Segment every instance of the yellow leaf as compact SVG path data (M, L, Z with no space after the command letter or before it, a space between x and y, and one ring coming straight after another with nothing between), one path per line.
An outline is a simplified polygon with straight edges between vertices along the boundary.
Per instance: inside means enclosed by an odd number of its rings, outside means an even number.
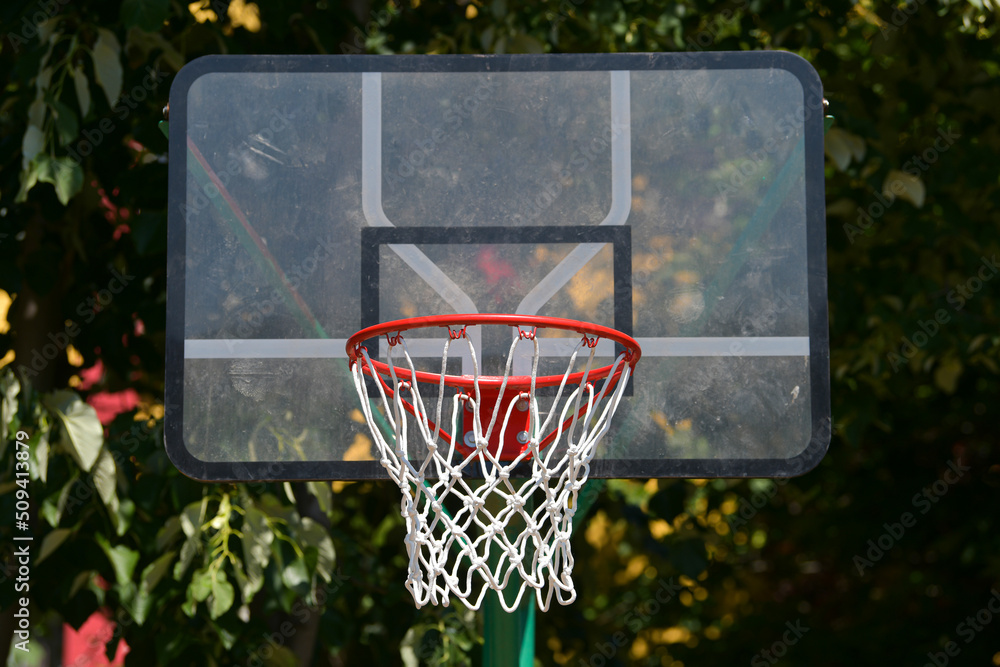
M952 394L956 391L958 381L963 369L961 362L956 359L952 358L944 361L938 366L934 373L934 382L941 390L948 394Z

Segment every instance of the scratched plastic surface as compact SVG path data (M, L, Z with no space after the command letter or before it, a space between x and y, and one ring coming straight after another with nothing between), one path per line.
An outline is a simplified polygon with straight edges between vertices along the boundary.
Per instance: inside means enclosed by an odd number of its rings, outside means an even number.
M183 135L172 147L171 254L183 257L183 304L170 304L175 344L184 354L175 372L183 413L180 443L197 461L234 464L240 476L261 476L238 464L270 462L270 477L379 477L347 367L343 340L367 324L412 316L460 312L518 312L571 318L624 329L644 347L631 389L599 451L596 477L795 474L816 463L808 445L823 440L828 397L825 344L825 260L808 229L823 222L811 208L823 186L805 166L821 159L821 110L810 100L812 80L784 62L735 61L733 67L649 69L610 58L605 69L564 59L558 71L515 71L497 64L480 71L434 71L435 61L389 72L367 63L353 71L252 71L261 64L248 57L244 67L222 72L210 62L173 87L172 109L183 96ZM479 358L488 373L501 367L510 332L478 332ZM440 332L413 334L422 369L440 371ZM568 358L557 350L541 364L543 373L562 373ZM468 360L453 359L451 372L470 372ZM610 362L611 347L600 347L601 361Z

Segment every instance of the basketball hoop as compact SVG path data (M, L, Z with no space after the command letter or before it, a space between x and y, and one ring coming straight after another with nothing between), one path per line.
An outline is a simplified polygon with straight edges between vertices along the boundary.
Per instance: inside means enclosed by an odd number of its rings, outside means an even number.
M541 610L547 610L554 595L560 604L570 604L576 597L571 576L574 562L569 542L578 491L585 484L597 445L606 432L642 350L633 338L614 329L572 320L539 316L471 314L421 317L384 323L361 330L346 342L357 392L382 464L402 492L401 512L406 522L409 571L406 584L418 608L428 603L448 605L451 594L461 598L474 610L479 608L488 589L496 590L505 611L516 610L526 589L533 588ZM482 376L468 328L475 326L510 326L512 340L502 376ZM580 340L569 350L567 370L561 375L538 376L540 353L538 331L547 329L580 334ZM440 373L417 370L407 347L405 333L416 329L445 329ZM449 350L455 342L466 344L473 374L448 375ZM392 433L383 433L373 416L366 374L376 389ZM518 346L531 346L530 375L511 375ZM372 360L363 341L384 336L389 347L385 362ZM593 368L600 340L616 343L613 363ZM549 409L540 410L538 388L556 387ZM520 578L515 600L509 602L502 593L514 575ZM437 386L437 398L425 403L419 385ZM588 353L582 370L573 372L581 350ZM484 478L480 486L467 483L476 471ZM450 402L450 417L442 424L445 402ZM393 353L402 355L403 365L394 365ZM419 433L414 447L409 444L410 433ZM521 482L512 475L531 475Z

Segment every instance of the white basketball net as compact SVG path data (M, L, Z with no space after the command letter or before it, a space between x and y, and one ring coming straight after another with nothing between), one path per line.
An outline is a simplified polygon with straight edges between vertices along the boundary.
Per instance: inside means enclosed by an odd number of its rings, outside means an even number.
M508 356L499 395L489 425L480 420L480 376L475 350L464 329L452 331L444 346L438 395L429 412L416 383L408 381L416 371L401 333L389 337L388 372L378 373L364 347L352 369L356 388L383 466L402 491L401 512L407 527L408 577L406 583L418 608L428 603L448 605L450 594L460 598L473 610L479 609L488 589L497 590L502 607L509 612L518 607L526 589L534 589L540 609L547 610L554 596L564 606L577 597L571 576L574 562L570 542L578 492L586 481L596 448L607 430L632 371L625 352L620 353L598 392L590 381L597 339L584 336L574 350L551 408L542 415L534 394L540 350L533 332L516 328ZM531 414L526 446L514 460L502 461L487 447L494 430L499 427L501 444L516 404L523 410L527 401ZM451 344L457 340L467 343L473 367L474 389L467 393L455 388L447 398L444 377ZM522 342L534 344L529 391L506 390L516 347ZM392 433L385 433L375 421L364 375L376 378L383 411ZM581 349L590 348L579 386L566 387ZM474 411L474 439L462 436L459 423L466 405ZM529 461L531 479L510 479L515 466ZM477 463L485 479L465 479L462 471ZM450 429L442 427L441 415L450 400ZM517 587L516 598L509 602L501 592L510 585ZM394 352L404 357L398 373L392 359ZM456 446L464 442L474 449L465 456ZM545 446L545 437L554 432L554 439Z

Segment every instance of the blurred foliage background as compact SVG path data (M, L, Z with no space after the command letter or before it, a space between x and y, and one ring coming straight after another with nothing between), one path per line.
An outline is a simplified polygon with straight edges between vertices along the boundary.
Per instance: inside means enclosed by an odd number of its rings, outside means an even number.
M187 61L207 53L508 53L782 49L801 54L820 72L836 123L827 136L827 194L834 431L830 452L818 469L791 481L678 480L609 482L576 537L578 603L539 616L536 654L541 665L767 665L1000 664L1000 617L988 607L1000 587L1000 410L997 254L1000 249L1000 57L996 0L816 1L461 0L457 2L292 0L9 0L0 7L4 91L0 109L0 332L2 416L0 651L10 651L13 625L13 546L18 428L28 432L35 556L30 585L36 653L13 664L40 664L43 644L58 657L62 622L76 627L100 608L117 623L107 654L128 643L127 664L357 665L468 664L479 659L482 632L474 615L452 608L415 611L404 588L405 564L395 488L384 484L200 485L176 473L162 449L166 170L166 141L157 128L173 74ZM129 395L128 409L102 428L92 404L98 395Z

